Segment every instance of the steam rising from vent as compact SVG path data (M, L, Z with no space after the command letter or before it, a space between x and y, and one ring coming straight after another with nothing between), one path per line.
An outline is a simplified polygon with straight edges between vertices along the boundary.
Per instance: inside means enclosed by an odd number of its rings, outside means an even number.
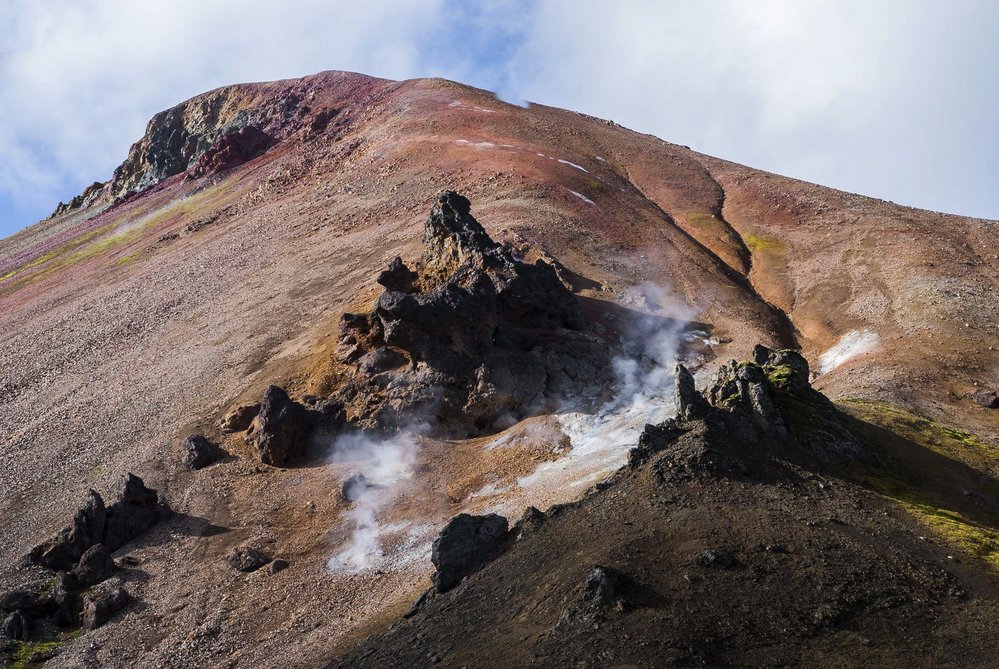
M353 465L363 477L363 487L350 510L343 515L344 521L354 527L344 549L328 561L328 568L337 571L360 571L381 566L384 556L384 542L389 535L398 535L404 528L397 526L384 526L377 517L393 504L411 478L419 449L418 438L411 432L401 432L386 439L362 433L352 433L339 437L333 444L332 463Z
M641 314L623 327L621 352L612 360L616 381L613 398L595 413L564 411L555 414L564 432L570 439L572 447L567 456L555 461L542 463L534 472L517 480L521 488L560 486L581 491L625 464L628 450L634 447L646 423L659 423L673 415L673 368L685 342L704 337L707 333L685 330L685 321L693 317L690 308L661 287L650 283L642 283L624 295L621 304Z

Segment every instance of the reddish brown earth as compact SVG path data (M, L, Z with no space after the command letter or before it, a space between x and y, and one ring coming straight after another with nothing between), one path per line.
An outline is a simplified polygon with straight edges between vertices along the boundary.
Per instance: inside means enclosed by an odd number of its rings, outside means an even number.
M299 80L232 86L199 96L155 119L113 179L54 216L0 243L0 521L0 587L9 588L31 575L16 565L31 547L63 526L90 487L106 493L124 471L137 472L183 514L124 551L138 560L127 572L128 588L142 604L65 646L46 666L315 666L397 618L425 587L431 567L423 558L392 565L381 573L327 574L325 562L345 539L339 490L346 468L317 461L288 469L259 466L239 435L222 438L213 427L223 412L277 382L298 394L328 389L338 378L332 360L340 314L367 310L380 289L373 280L393 256L418 257L422 224L437 191L453 188L470 199L474 214L493 238L566 267L578 296L598 315L629 301L630 290L644 281L662 286L673 299L658 312L707 325L702 374L730 358L746 358L755 343L800 349L817 371L823 355L846 337L858 346L813 383L830 397L877 400L976 434L985 445L999 446L999 413L972 402L975 389L999 387L999 222L916 210L734 165L592 117L538 105L523 108L500 102L490 93L439 79L393 82L333 71ZM473 495L487 485L503 486L558 455L561 427L541 416L515 428L529 435L498 455L481 441L426 442L419 454L417 489L391 513L409 522L420 519L428 536L457 511L546 505L578 497L581 491L563 485L485 499ZM235 573L223 560L230 547L249 541L289 560L291 568L273 576ZM196 473L180 466L178 440L199 429L219 437L231 458ZM212 137L148 156L172 122ZM210 134L247 115L261 133Z

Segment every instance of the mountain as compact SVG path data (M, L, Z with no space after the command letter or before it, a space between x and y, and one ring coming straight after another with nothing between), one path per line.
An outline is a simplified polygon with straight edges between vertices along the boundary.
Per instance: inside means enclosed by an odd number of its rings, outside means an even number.
M305 79L222 87L157 114L109 181L92 185L48 218L0 243L0 450L0 566L0 605L25 619L28 639L6 644L13 663L54 653L45 666L410 666L424 661L471 667L505 656L511 665L677 666L861 666L865 662L979 667L991 656L999 541L995 496L999 325L999 222L916 210L743 167L592 117L539 105L511 106L487 92L436 78L398 82L328 71ZM461 512L493 542L463 582L401 618L431 583L434 537ZM707 397L674 402L673 359L688 366ZM760 370L732 406L723 405L742 368L729 360L750 360ZM111 552L113 577L91 587L84 578L102 550ZM808 368L770 363L757 346L800 353ZM747 460L734 469L707 465L698 452ZM514 523L530 507L541 509L510 535L490 513ZM855 447L823 458L831 443ZM669 423L687 405L698 409Z

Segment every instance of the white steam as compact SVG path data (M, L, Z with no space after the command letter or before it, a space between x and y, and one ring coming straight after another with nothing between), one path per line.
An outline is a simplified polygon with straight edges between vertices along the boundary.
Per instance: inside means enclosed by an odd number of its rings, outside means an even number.
M378 567L384 562L386 542L406 544L413 542L408 524L384 524L380 517L390 509L408 481L412 478L419 447L417 438L412 433L402 432L393 436L380 439L364 433L353 433L338 437L333 446L332 464L349 464L356 474L364 475L364 489L344 516L344 520L354 527L344 548L329 560L327 568L337 571L360 571Z
M637 315L623 327L622 349L612 362L615 375L614 397L594 413L563 411L555 415L572 446L566 456L554 461L541 463L531 474L518 478L518 485L525 490L558 486L581 492L625 464L628 451L635 446L645 425L660 423L675 414L673 395L674 364L679 359L684 342L705 338L706 333L686 330L685 325L691 314L689 307L675 299L663 287L643 282L623 297L622 305L633 309Z

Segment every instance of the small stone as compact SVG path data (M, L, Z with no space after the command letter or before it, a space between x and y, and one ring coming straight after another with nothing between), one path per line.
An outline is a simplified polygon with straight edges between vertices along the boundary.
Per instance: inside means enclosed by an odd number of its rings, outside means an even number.
M281 571L286 570L289 566L288 561L279 558L274 560L268 565L267 570L268 575L274 575Z
M257 570L272 561L271 558L255 548L248 546L241 546L233 549L227 559L229 565L240 572L249 573Z

